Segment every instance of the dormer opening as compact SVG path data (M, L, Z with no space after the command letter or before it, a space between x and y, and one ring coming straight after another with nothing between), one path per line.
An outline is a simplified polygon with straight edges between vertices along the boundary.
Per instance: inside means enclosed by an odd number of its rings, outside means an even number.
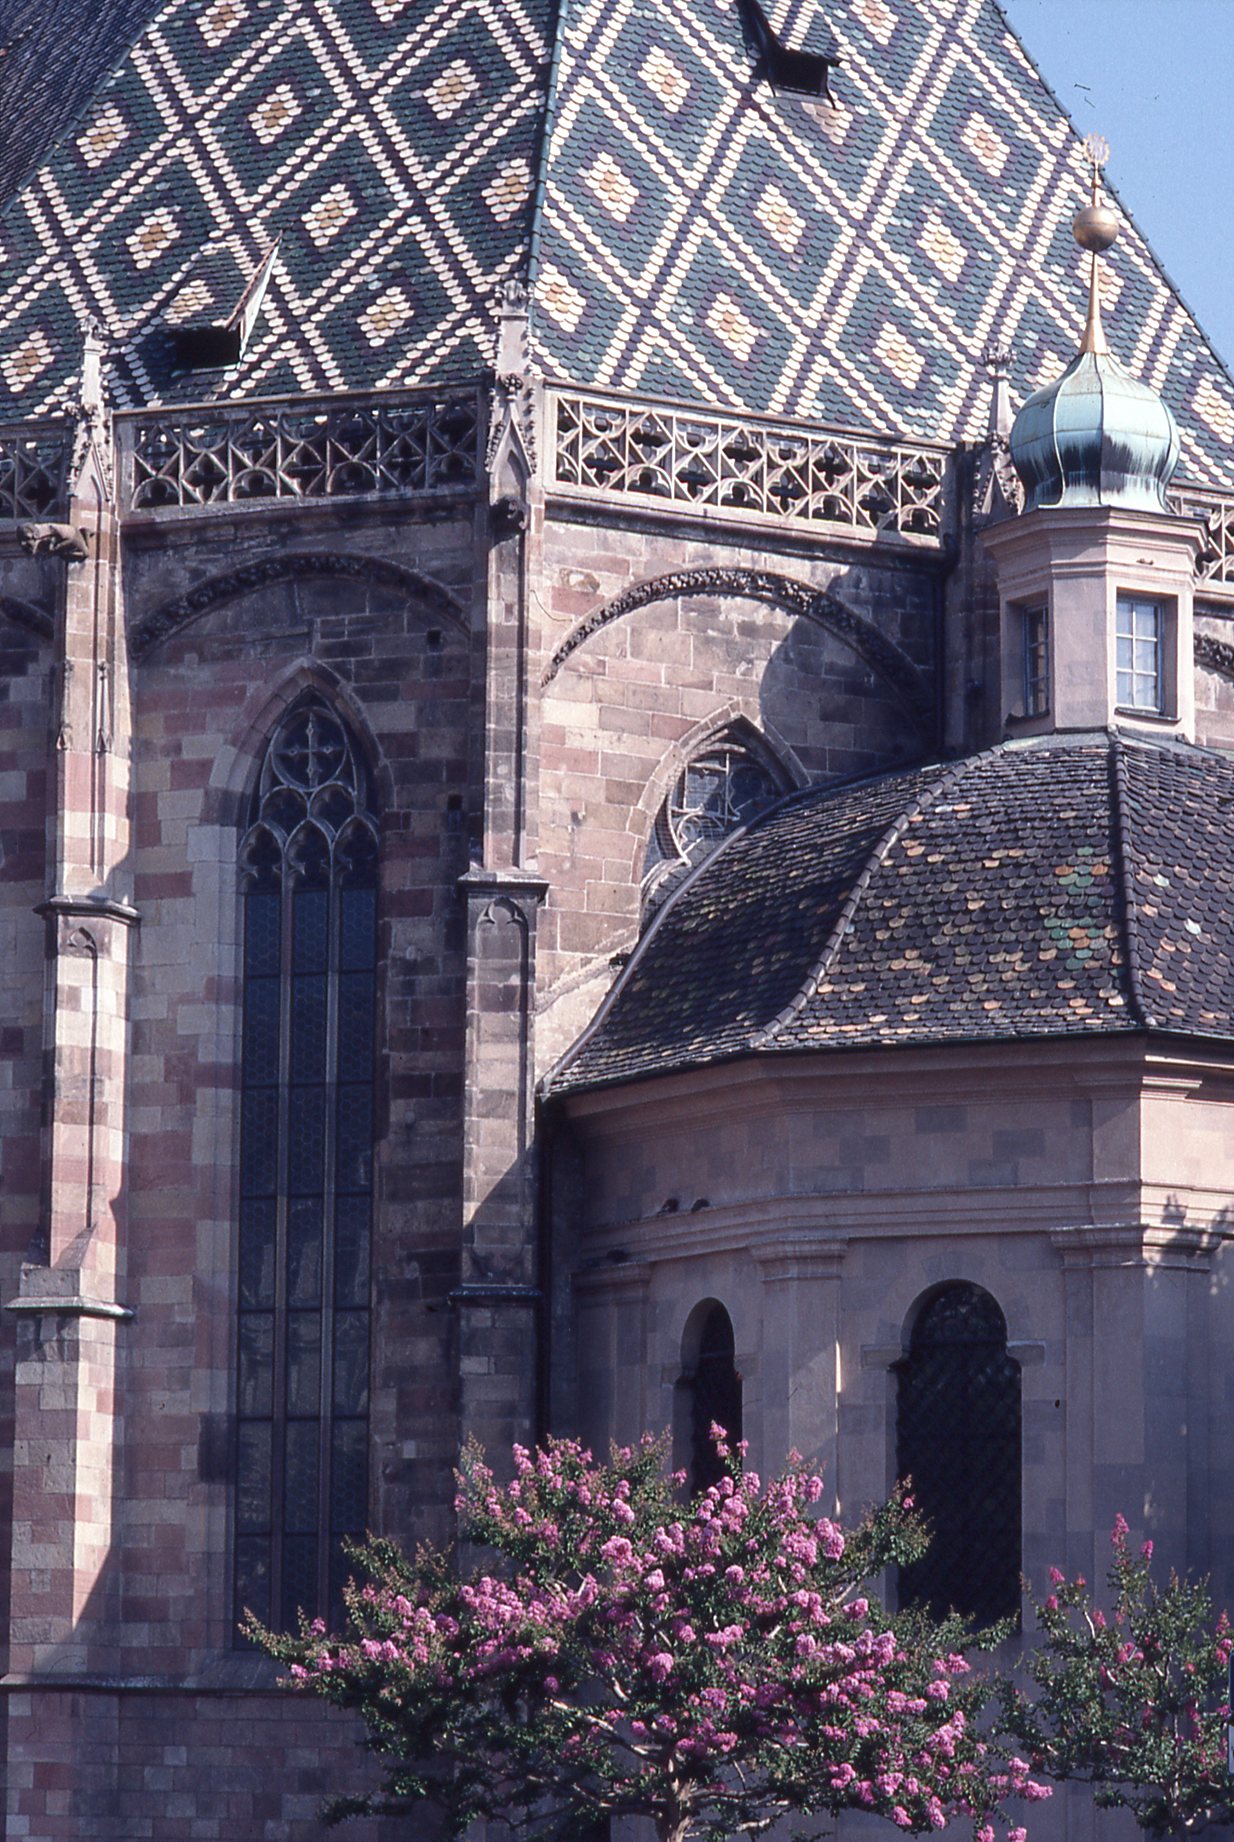
M745 41L756 60L756 76L767 81L774 91L823 98L835 105L829 86L830 71L838 66L840 59L836 53L818 53L788 46L776 31L758 0L737 0Z
M206 245L190 268L168 309L166 316L173 340L176 365L184 371L229 368L240 362L264 301L278 247L274 242L255 259L231 239Z

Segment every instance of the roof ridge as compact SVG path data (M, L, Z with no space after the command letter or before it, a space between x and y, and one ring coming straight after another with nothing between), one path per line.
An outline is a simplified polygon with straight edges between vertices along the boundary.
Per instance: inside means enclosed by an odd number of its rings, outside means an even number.
M774 817L822 796L829 796L902 776L906 770L900 767L858 771L825 783L813 782L786 790L780 797L726 834L712 851L681 875L636 941L627 958L588 1024L542 1077L540 1086L547 1094L600 1029L670 913L701 876L744 837Z
M823 786L813 783L789 789L777 799L724 836L712 850L681 875L638 938L588 1024L546 1072L540 1083L541 1090L548 1094L569 1067L582 1053L606 1020L669 914L688 889L727 851L757 825L820 792L831 792L867 781L890 776L895 770L889 770L886 774L855 775L848 779Z
M535 290L540 264L540 244L553 133L555 127L563 46L569 0L552 0L553 20L548 71L540 113L539 140L535 162L535 176L529 213L527 246L524 264L524 276L527 295L528 334L529 351L533 348L531 325L535 312Z
M78 37L73 55L78 61L62 74L68 89L77 93L77 104L66 113L52 109L48 115L54 125L48 138L35 141L20 165L11 165L8 178L0 186L0 219L8 216L49 159L75 138L103 90L121 70L128 56L169 6L171 0L131 0L132 16L124 26L117 25L115 0L111 0L110 9L102 8ZM20 54L15 70L19 82L29 82L29 58L46 48L45 36L36 36L39 26L56 26L55 13L47 21L31 22L11 43L9 49ZM97 46L104 54L92 79L89 74L91 57ZM78 66L85 68L87 78L79 87L75 81ZM12 99L7 93L3 96L6 104ZM33 37L33 44L27 47L25 42Z
M993 748L960 758L948 768L940 764L939 778L902 810L880 836L842 906L819 956L787 1006L753 1038L750 1046L753 1051L764 1049L802 1011L824 974L833 965L854 914L876 871L913 821L930 808L941 794L953 786L967 767L1000 751L1003 745L998 743Z
M1146 1002L1139 976L1139 930L1133 894L1128 842L1126 759L1121 738L1113 735L1109 739L1107 755L1111 803L1114 820L1112 832L1118 896L1117 912L1127 974L1126 982L1131 1011L1142 1028L1153 1029L1159 1027Z

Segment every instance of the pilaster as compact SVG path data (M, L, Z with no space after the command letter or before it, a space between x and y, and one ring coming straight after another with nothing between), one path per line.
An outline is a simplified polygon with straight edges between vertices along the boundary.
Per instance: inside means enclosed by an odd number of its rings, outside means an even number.
M821 1233L787 1238L772 1246L757 1244L750 1248L762 1277L763 1445L769 1455L795 1450L821 1467L828 1501L834 1505L841 1484L837 1474L840 1329L840 1280L849 1238L841 1234Z
M1168 1565L1207 1569L1207 1301L1213 1257L1222 1235L1204 1229L1126 1222L1059 1229L1050 1237L1061 1258L1064 1291L1065 1539L1067 1565L1100 1579L1108 1562L1108 1532L1117 1513L1125 1516L1135 1539L1151 1535Z
M22 539L58 576L57 669L48 824L49 889L39 908L46 928L44 1169L40 1243L8 1308L19 1318L16 1393L11 1670L66 1675L99 1666L117 1602L113 1513L120 1445L119 1348L129 1314L123 1303L128 979L136 914L128 898L130 723L111 428L101 389L99 343L91 332L86 341L66 526L26 527Z
M651 1394L655 1385L648 1332L648 1310L652 1268L649 1262L632 1261L588 1268L574 1275L580 1334L580 1388L585 1414L584 1436L594 1449L602 1451L609 1440L632 1445L649 1429L657 1430L668 1416ZM670 1401L679 1376L676 1368L662 1379L662 1394Z
M514 281L502 290L487 453L488 505L482 516L487 564L483 673L484 697L483 819L479 862L459 881L467 912L468 971L464 1097L462 1277L452 1299L459 1313L460 1410L463 1435L478 1437L500 1468L513 1441L531 1442L538 1431L540 1383L539 1197L533 1138L534 1060L533 1019L537 918L547 887L534 871L537 712L528 687L539 679L528 588L541 540L543 508L536 480L535 391L528 371L526 294Z
M486 1445L499 1465L513 1441L526 1442L536 1437L538 1412L538 1332L541 1304L538 1249L538 1184L533 1135L534 1070L533 1015L536 923L546 884L533 876L472 870L459 882L467 907L468 967L464 1131L462 1282L452 1297L458 1309L462 1429Z

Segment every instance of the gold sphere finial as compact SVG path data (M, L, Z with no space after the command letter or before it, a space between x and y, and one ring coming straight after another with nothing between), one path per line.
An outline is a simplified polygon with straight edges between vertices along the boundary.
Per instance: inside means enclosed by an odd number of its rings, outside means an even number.
M1102 135L1090 134L1084 138L1083 148L1090 165L1091 183L1091 200L1075 216L1072 227L1073 235L1078 245L1090 253L1091 262L1088 317L1081 346L1081 352L1106 353L1108 349L1100 314L1097 258L1112 246L1119 234L1119 221L1113 210L1100 200L1100 173L1109 158L1109 143Z
M1072 228L1075 241L1084 249L1097 254L1104 253L1116 240L1119 230L1117 215L1100 201L1100 173L1109 158L1109 142L1100 134L1090 134L1084 139L1083 148L1090 165L1091 181L1091 201L1075 217Z

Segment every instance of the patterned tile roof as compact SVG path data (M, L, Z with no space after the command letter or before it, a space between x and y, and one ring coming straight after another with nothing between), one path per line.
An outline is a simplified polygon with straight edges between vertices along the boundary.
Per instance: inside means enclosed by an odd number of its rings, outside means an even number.
M597 1020L552 1078L558 1091L629 1080L749 1054L1151 1030L1234 1040L1234 760L1182 745L1141 744L1103 738L1009 744L961 762L792 796L726 844L668 902Z
M142 0L110 0L93 57L64 70L64 101L49 109L28 68L9 171L43 155L0 225L0 415L47 413L63 403L79 361L81 319L97 317L115 346L114 387L120 403L433 383L473 375L491 362L496 284L529 271L534 279L532 354L548 375L585 384L950 442L980 432L988 389L979 354L991 338L1014 348L1013 383L1021 396L1062 369L1083 318L1082 262L1066 227L1081 193L1082 164L1074 132L991 0L777 0L768 10L793 43L840 52L835 108L756 85L734 0L458 0L164 0L151 19ZM1199 481L1234 486L1234 385L1132 225L1110 260L1108 321L1119 357L1169 399L1182 428L1184 470ZM278 238L273 279L244 361L233 372L172 374L166 316L205 245L226 243L251 265ZM36 0L0 0L4 7L40 16Z
M0 205L7 203L17 188L80 111L90 106L96 88L120 59L164 0L119 0L83 7L80 0L0 0L0 121L5 125L0 140Z
M681 0L669 9L630 0L572 0L563 29L539 240L537 349L550 372L607 386L948 441L982 433L989 389L979 356L990 339L1013 349L1012 385L1021 397L1058 374L1075 351L1084 317L1086 273L1069 224L1086 191L1078 137L992 0L780 0L767 11L795 42L823 51L834 40L843 60L832 78L836 108L754 86L733 0ZM1107 326L1118 357L1170 400L1184 432L1183 469L1209 483L1234 483L1234 386L1133 224L1110 255Z
M93 315L113 343L112 388L118 403L370 388L474 375L492 362L494 294L501 281L526 270L533 182L546 91L553 0L165 0L0 220L0 414L35 415L60 406L80 365L81 321ZM207 245L226 244L250 272L276 238L279 247L263 308L241 364L233 371L172 374L168 318Z

